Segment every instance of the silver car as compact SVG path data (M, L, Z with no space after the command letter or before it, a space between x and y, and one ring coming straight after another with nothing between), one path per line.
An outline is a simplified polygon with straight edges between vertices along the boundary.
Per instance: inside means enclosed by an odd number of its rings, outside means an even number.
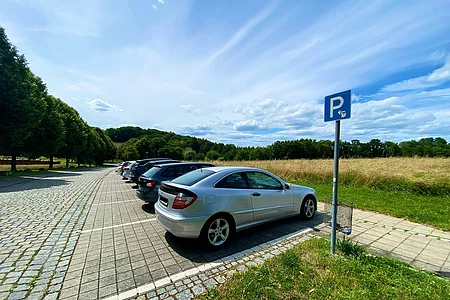
M156 216L158 223L175 236L187 238L200 238L208 247L215 248L223 246L230 238L234 232L266 222L291 216L300 215L304 220L313 218L317 208L317 196L315 190L311 188L287 183L269 172L261 169L242 167L211 167L190 172L171 181L162 183L159 190L159 197L155 207Z
M136 161L131 161L126 167L125 166L123 170L122 179L123 179L126 180L124 179L130 180L131 170L131 169L136 163Z

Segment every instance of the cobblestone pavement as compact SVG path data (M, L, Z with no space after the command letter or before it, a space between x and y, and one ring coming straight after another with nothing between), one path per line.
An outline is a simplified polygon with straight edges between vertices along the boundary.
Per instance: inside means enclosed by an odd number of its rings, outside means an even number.
M101 169L92 169L83 171L53 172L44 176L19 178L12 180L3 180L0 185L0 299L40 299L44 297L48 299L56 299L60 290L78 237L76 233L83 225L87 212L86 207L92 194L98 187L102 180L109 170Z
M184 272L191 272L223 258L244 253L250 249L287 235L294 234L311 226L322 224L322 215L318 214L316 218L309 222L302 222L297 217L260 226L257 230L250 230L239 233L231 244L219 251L213 252L205 251L197 245L196 240L179 239L166 232L155 220L153 205L148 205L137 198L131 184L124 181L118 175L111 173L104 181L96 194L82 230L65 278L60 296L61 299L99 299L132 296L147 290L156 282L170 282Z

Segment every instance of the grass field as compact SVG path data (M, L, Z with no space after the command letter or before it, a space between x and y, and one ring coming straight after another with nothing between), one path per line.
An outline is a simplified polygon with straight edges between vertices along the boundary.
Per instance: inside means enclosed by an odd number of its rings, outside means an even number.
M19 171L23 171L28 169L32 171L33 172L35 172L42 168L43 169L47 171L50 165L46 164L32 165L26 165L18 164L15 168ZM57 170L61 170L65 169L66 159L64 158L60 159L56 158L53 160L61 162L59 163L61 164L55 164L53 165L53 169ZM0 171L9 171L12 167L9 165L0 165ZM69 167L73 168L78 166L78 164L74 163L69 163ZM89 165L82 164L79 166L83 167L87 167ZM22 174L20 173L16 173L20 175ZM20 161L17 162L20 163Z
M375 159L340 159L340 184L350 186L361 186L386 190L397 190L413 191L418 193L431 194L450 194L450 159L440 158L379 158ZM232 165L251 166L265 169L283 178L288 181L297 180L320 183L328 183L332 182L333 172L333 160L272 160L270 161L230 161L214 162L218 165Z
M390 258L366 255L362 249L356 249L350 245L338 246L338 255L334 256L329 253L329 240L321 238L309 240L267 261L261 266L252 268L245 272L233 275L223 286L210 290L199 298L204 299L389 299L449 299L450 291L450 281L425 272L417 271L407 264ZM343 250L348 254L353 251L352 255L344 255Z
M339 198L353 202L355 207L379 212L421 223L425 223L446 230L450 230L450 159L434 158L385 158L381 159L356 159L340 161L340 169ZM320 200L324 201L332 196L332 186L333 160L287 160L285 161L273 161L213 162L217 165L235 165L259 167L272 172L289 182L310 186L316 189Z

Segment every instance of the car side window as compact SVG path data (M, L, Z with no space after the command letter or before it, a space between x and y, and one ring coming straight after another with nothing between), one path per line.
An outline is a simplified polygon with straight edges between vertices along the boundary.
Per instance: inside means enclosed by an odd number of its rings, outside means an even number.
M227 188L234 189L232 188L239 189L243 189L248 188L247 184L241 173L234 173L220 180L215 186L215 188Z
M266 174L258 172L246 172L246 174L250 188L255 189L275 189L279 190L283 189L282 184L276 179Z
M173 166L172 167L168 167L161 175L163 177L176 177L177 175L177 167Z
M184 173L187 173L193 171L197 169L197 166L193 165L185 165L184 167L183 165L184 171Z
M177 177L183 175L185 173L182 167L178 167L176 174Z

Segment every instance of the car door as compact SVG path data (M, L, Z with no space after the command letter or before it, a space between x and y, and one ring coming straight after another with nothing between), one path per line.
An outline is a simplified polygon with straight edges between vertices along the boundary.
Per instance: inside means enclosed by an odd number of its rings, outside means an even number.
M255 222L271 220L292 213L293 209L293 194L291 190L285 190L281 182L275 178L267 174L256 171L244 172L247 178L249 187L251 192L254 217Z
M233 215L236 223L236 227L244 226L253 222L254 221L251 194L246 181L242 173L238 172L226 176L220 180L214 185L215 193L218 202L229 212Z

